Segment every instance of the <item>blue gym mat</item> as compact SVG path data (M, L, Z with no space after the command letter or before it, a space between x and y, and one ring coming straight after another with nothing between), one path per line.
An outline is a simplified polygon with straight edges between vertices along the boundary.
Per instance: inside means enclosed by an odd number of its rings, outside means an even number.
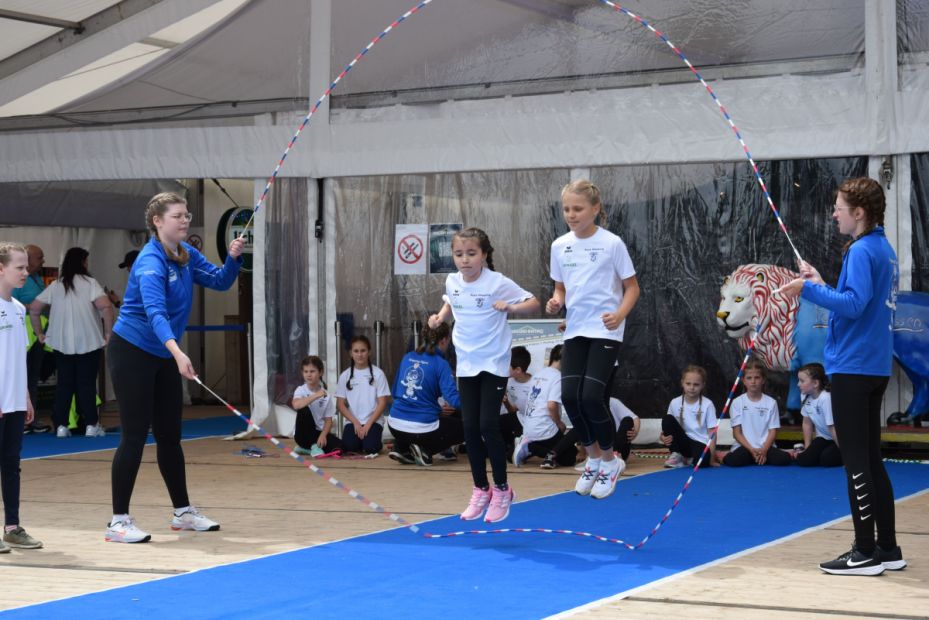
M678 509L653 540L637 552L575 536L509 533L427 541L404 530L392 530L141 584L8 611L4 614L12 619L85 618L167 618L181 614L199 618L258 618L429 617L540 618L608 597L848 515L843 469L751 467L742 469L717 468L700 472ZM637 541L654 526L680 489L689 472L676 470L624 479L613 496L602 502L566 493L516 504L504 526L559 528L581 530ZM929 488L929 469L926 465L887 463L898 499ZM453 516L426 523L427 530L438 533L461 529L462 522ZM228 524L214 536L249 537L248 521ZM313 476L308 476L306 500L334 491ZM378 497L375 489L360 489L388 505L402 503L400 498ZM818 573L818 567L808 566L810 576Z
M57 438L53 432L24 435L21 459L30 459L110 449L118 447L120 434L117 432L109 433L104 437L87 437L75 435L69 438ZM183 440L238 433L246 429L246 424L235 415L183 421L182 426L182 436ZM146 444L155 444L150 434Z

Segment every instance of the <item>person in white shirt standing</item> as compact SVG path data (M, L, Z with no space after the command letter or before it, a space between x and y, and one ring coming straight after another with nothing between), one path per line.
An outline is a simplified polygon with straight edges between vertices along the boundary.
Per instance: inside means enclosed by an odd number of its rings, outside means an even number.
M576 493L600 499L612 494L623 467L622 461L614 458L613 443L615 430L605 391L617 361L624 334L625 320L637 301L640 293L632 261L623 240L596 224L603 210L598 187L586 180L577 180L562 188L563 215L570 231L553 242L551 249L550 272L555 284L554 296L546 303L546 312L556 314L566 307L567 316L562 367L562 403L588 455L584 470L575 486Z
M26 361L28 340L25 325L25 307L17 300L12 297L12 291L25 283L27 275L27 257L25 248L11 243L0 243L0 364L3 370L0 374L0 485L4 509L5 526L0 544L0 554L9 553L11 547L33 549L42 547L42 543L28 535L19 523L20 485L20 463L24 426L33 421L34 411L28 389Z
M754 464L783 466L792 463L789 454L774 445L777 430L780 426L779 410L775 399L763 393L766 377L766 369L758 359L752 359L746 364L743 380L746 392L733 400L730 410L733 435L738 444L723 458L723 465L738 467Z
M68 421L72 400L75 400L77 411L86 423L86 436L93 437L106 435L99 422L96 402L97 380L101 350L109 340L114 320L113 307L104 289L88 272L89 253L83 248L73 247L66 252L61 268L60 277L36 297L28 308L34 331L39 341L47 344L54 350L57 370L57 383L53 408L53 423L60 438L70 436ZM48 333L43 333L40 316L45 306L51 306Z
M485 522L497 522L506 518L515 495L507 481L507 459L500 427L500 410L509 372L512 336L507 320L508 313L525 314L537 312L540 307L538 300L507 277L495 271L493 265L493 248L485 232L476 228L468 228L455 234L452 240L452 254L458 272L447 276L445 303L440 311L428 318L429 327L435 329L453 315L456 320L452 336L457 354L457 367L465 440L474 485L468 507L460 516L465 520L476 520L486 511ZM490 458L494 484L492 489L487 478L486 461Z

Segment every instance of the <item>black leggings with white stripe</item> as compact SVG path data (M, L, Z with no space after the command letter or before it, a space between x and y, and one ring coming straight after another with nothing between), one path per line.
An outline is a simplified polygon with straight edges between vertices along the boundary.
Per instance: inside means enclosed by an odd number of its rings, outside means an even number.
M848 491L857 549L868 556L875 550L875 529L878 543L883 549L890 550L896 547L894 497L891 483L882 461L880 445L881 439L881 422L880 415L883 396L889 377L834 373L831 377L833 410L836 434L847 477Z
M615 432L615 424L608 406L608 389L621 345L618 341L606 339L594 339L578 336L564 342L561 365L562 383L562 402L581 443L586 447L597 443L601 450L612 451Z

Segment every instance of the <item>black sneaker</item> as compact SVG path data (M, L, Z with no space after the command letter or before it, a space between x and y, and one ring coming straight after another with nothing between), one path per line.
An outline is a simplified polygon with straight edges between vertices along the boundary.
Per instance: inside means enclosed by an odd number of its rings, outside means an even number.
M413 458L412 454L406 453L401 453L396 451L392 451L388 453L388 457L393 460L405 465L411 465L416 463L415 459Z
M458 457L453 446L433 456L433 460L450 462L448 461L456 461Z
M874 576L882 574L885 569L881 561L876 559L876 552L870 556L863 554L853 545L851 549L834 560L822 563L818 566L826 573L838 575L863 575Z
M881 562L885 570L890 570L895 571L904 569L908 564L903 558L901 549L898 545L889 551L882 549L879 544L876 548L875 559Z
M411 444L410 447L415 463L421 466L427 467L432 466L433 462L432 455L426 453L416 444Z
M557 467L557 463L555 459L555 453L549 452L544 459L539 468L546 469L554 469Z

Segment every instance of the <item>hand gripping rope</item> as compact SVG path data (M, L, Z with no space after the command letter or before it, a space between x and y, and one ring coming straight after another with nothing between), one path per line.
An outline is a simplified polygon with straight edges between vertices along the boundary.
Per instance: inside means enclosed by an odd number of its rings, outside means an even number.
M437 534L425 532L418 526L387 510L348 487L282 443L229 404L196 377L198 383L250 426L260 432L276 446L331 484L372 509L413 532L432 539L478 534L507 533L537 533L574 535L620 545L631 550L639 549L647 543L668 519L690 486L702 460L717 434L718 427L712 430L710 440L688 479L668 510L648 535L635 544L590 533L539 528L512 528L489 530L474 530ZM699 72L679 49L661 32L656 29L647 21L620 5L609 0L597 0L631 18L650 31L668 46L684 62L711 97L734 133L751 165L757 182L761 188L769 206L798 261L802 260L777 209L747 145L729 113ZM422 0L387 27L360 51L333 81L309 111L289 142L255 206L251 217L244 227L243 232L251 225L255 215L264 203L273 184L301 133L317 110L352 68L382 39L398 25L433 1ZM726 415L747 363L753 351L758 333L762 330L763 325L755 331L722 411L720 418Z
M374 511L382 514L399 525L428 539L439 539L484 534L527 533L574 535L602 542L616 544L631 550L636 550L642 547L654 536L675 510L691 484L699 468L699 464L709 450L718 433L718 426L711 430L710 440L700 458L695 460L694 468L680 492L662 518L646 536L636 544L631 544L620 539L607 537L592 533L561 529L533 528L507 528L488 530L468 530L438 534L428 532L362 495L296 452L231 405L197 377L194 377L195 381L217 399L230 411L240 418L251 428L256 430L277 447L335 487ZM757 336L763 329L763 325L755 331L721 413L720 419L726 415L747 363L753 350Z

